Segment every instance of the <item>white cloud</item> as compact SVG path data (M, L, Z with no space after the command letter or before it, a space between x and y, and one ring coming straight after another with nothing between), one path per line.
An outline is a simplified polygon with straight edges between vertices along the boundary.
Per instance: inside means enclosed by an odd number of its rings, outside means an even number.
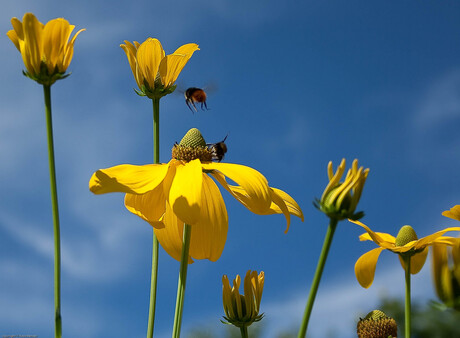
M432 83L426 90L420 103L415 115L415 124L421 131L444 124L460 119L460 69L457 68L445 74Z

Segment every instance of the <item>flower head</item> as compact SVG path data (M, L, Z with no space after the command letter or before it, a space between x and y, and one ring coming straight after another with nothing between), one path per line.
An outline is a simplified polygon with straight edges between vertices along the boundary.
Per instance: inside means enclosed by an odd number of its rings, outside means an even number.
M360 320L357 325L358 338L380 338L397 337L397 326L396 322L393 318L389 317L383 312L379 310L374 310L367 314L365 318Z
M367 232L363 234L359 237L361 241L370 240L374 241L379 247L368 252L361 256L357 261L355 265L355 273L359 283L362 287L367 288L371 286L374 278L376 265L381 252L386 249L399 255L401 265L406 270L403 257L411 256L410 273L415 274L421 270L425 262L428 251L428 247L434 244L453 246L457 240L455 237L442 236L447 232L452 231L460 231L460 227L451 227L437 232L420 239L417 239L415 232L409 225L403 226L396 237L386 233L375 232L361 222L350 220L350 221L364 228Z
M172 54L166 56L159 39L149 38L140 45L136 40L132 43L125 40L125 44L120 45L126 53L131 69L140 91L135 90L139 95L151 98L160 98L165 95L172 93L176 87L174 84L183 68L191 57L195 51L199 50L198 45L194 43L186 44L180 47Z
M369 172L369 169L358 168L358 161L354 159L351 170L349 169L344 182L339 182L345 172L346 162L343 158L334 175L332 162L329 162L327 170L328 170L329 183L323 193L321 199L316 201L315 205L330 218L338 220L348 219L347 218L356 220L364 216L363 212L354 213L360 198L365 182Z
M259 315L260 305L264 283L264 274L263 270L258 276L257 271L252 271L248 270L244 279L244 295L239 294L239 288L242 280L238 274L233 281L233 287L231 287L228 277L225 274L222 279L223 285L223 305L225 314L224 318L227 322L221 321L226 324L231 324L238 327L249 326L254 322L258 322L263 318L263 314Z
M89 183L90 189L95 194L114 192L125 192L125 206L131 212L139 216L151 224L161 245L173 258L180 260L182 244L182 231L184 222L192 226L190 249L190 256L196 259L208 259L215 261L219 258L225 245L228 226L228 218L225 204L215 180L244 206L254 213L263 215L284 213L289 228L291 214L303 219L303 213L294 199L282 190L269 187L266 178L257 171L249 167L237 164L211 162L212 152L207 148L206 143L197 129L191 129L178 145L173 147L173 158L167 164L154 164L139 166L125 164L106 169L99 170L93 174ZM226 178L233 180L237 185L229 185Z
M27 70L24 74L34 80L41 84L48 85L52 84L57 80L67 77L65 73L72 59L73 55L74 43L77 36L86 29L79 30L69 41L70 36L75 26L70 25L68 21L62 18L53 19L44 25L31 13L25 13L22 23L18 18L12 18L11 22L14 29L7 32L8 36L20 52Z

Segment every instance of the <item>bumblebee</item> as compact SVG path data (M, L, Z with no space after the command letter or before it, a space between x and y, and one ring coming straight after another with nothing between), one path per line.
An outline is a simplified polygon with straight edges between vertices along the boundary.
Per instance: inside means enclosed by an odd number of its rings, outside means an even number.
M227 152L227 147L225 143L225 141L228 135L221 141L213 144L207 144L207 146L209 150L212 154L212 160L215 161L221 162L224 157L226 152Z
M186 90L184 94L185 98L185 101L187 105L192 112L193 114L192 106L196 113L197 111L197 107L196 109L195 103L200 103L201 105L201 109L204 110L208 110L207 103L206 105L206 100L207 96L205 91L203 89L194 87L191 87Z

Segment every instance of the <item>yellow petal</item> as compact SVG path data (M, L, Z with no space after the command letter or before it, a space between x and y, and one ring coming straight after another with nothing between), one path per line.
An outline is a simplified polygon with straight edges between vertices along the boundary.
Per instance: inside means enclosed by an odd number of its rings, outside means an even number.
M192 226L190 249L190 255L195 259L207 259L214 261L219 260L225 245L228 228L228 218L225 203L217 186L209 176L203 174L203 180L201 202L200 220Z
M460 205L456 205L449 210L447 210L442 213L443 216L448 217L453 219L458 220L460 221Z
M149 38L141 44L137 50L136 59L137 57L137 77L139 77L139 81L143 84L141 79L145 79L149 85L151 90L155 87L154 84L158 71L161 60L165 57L165 53L159 40L153 38Z
M384 241L390 243L394 243L395 241L395 237L389 234L385 233L377 232L373 232L377 235ZM369 240L373 240L367 232L361 235L360 236L360 240L362 241Z
M130 194L125 194L125 207L131 212L137 215L155 227L161 226L161 220L164 215L166 206L166 199L164 194L162 185L160 184L153 190L142 195Z
M134 165L120 165L105 169L99 170L93 174L90 180L89 185L90 190L96 194L102 194L112 192L120 192L136 194L143 194L156 188L164 179L168 171L169 164L155 164L151 165L138 166Z
M170 256L178 261L182 260L181 259L182 248L183 238L183 234L184 222L177 218L169 204L170 203L166 203L165 216L164 214L163 222L165 226L162 228L153 228L156 236L160 244L163 248ZM188 263L190 264L194 262L189 255Z
M68 67L69 66L73 56L74 48L74 44L77 37L80 33L86 30L87 29L80 29L72 38L68 44L67 43L64 59L62 63L62 65L59 65L60 69L59 68L60 72L64 72Z
M301 209L297 203L290 195L283 191L279 189L275 188L270 188L273 192L274 193L275 193L283 200L287 207L290 214L298 217L303 221L304 221L304 217L303 213ZM276 203L272 202L269 213L268 214L279 213L283 212L282 211L278 205Z
M18 36L15 30L9 30L7 33L7 35L14 44L19 51L20 51L20 48Z
M369 288L372 285L375 273L376 265L380 254L384 249L379 247L368 252L362 255L357 261L355 265L355 274L360 285L365 288Z
M121 44L120 46L125 52L129 62L131 70L136 81L140 89L142 83L138 83L138 79L136 75L137 62L136 58L137 50L136 46L134 45L130 42L126 40L125 39L125 44Z
M159 66L159 70L162 84L166 87L170 87L174 84L182 70L195 51L199 50L198 45L192 43L179 47L173 54L169 55L162 59Z
M423 251L419 253L414 255L411 257L410 272L412 274L417 274L423 267L425 263L427 257L428 251L428 247L426 247ZM400 257L402 256L398 254L399 259L402 267L405 271L406 268L404 260Z
M24 42L23 44L20 43L21 52L23 59L25 65L28 71L33 74L39 74L41 62L40 47L42 44L42 38L43 24L40 23L32 13L26 13L23 18Z
M42 50L41 52L48 69L49 74L53 74L58 63L62 64L65 54L65 49L69 37L73 28L69 24L65 19L59 18L48 21L43 30L42 46Z
M228 163L203 163L203 168L209 170L218 170L212 172L211 175L228 191L239 201L251 211L257 214L263 214L267 213L272 203L272 199L267 181L263 175L257 171L249 167L241 165ZM224 175L239 185L239 187L235 187L228 184L223 175Z
M194 43L191 43L183 45L177 49L176 50L173 54L178 54L185 55L190 59L194 52L198 50L200 50L198 45Z
M176 172L169 190L169 198L168 200L175 214L184 222L190 225L196 224L200 219L200 213L202 190L202 185L203 175L200 159L196 159L182 165L178 165L176 168Z
M376 233L374 232L368 227L364 224L358 221L356 221L349 219L349 221L358 225L362 227L367 231L368 235L369 236L361 235L360 238L361 241L368 240L369 238L373 241L378 245L386 249L394 248L394 244L395 238L388 234L384 234L382 237L382 233Z
M460 231L460 227L450 227L432 234L420 239L419 240L415 242L414 248L416 249L423 248L427 245L432 244L430 243L434 242L440 237L447 232L452 231Z
M19 40L24 40L24 38L23 25L21 21L15 17L14 16L11 20L11 23L16 34Z

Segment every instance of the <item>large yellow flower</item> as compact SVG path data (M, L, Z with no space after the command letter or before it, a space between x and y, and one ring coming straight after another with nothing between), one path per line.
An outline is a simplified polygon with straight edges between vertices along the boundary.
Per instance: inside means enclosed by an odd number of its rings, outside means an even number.
M406 255L411 255L410 274L416 274L421 270L425 262L428 251L428 246L435 244L452 246L459 240L454 237L443 236L446 232L453 231L460 231L460 227L452 227L439 231L418 240L415 231L409 226L405 226L401 228L397 237L391 235L386 233L374 232L368 227L359 221L350 221L364 228L367 232L363 234L359 237L361 241L370 240L374 241L379 247L364 254L358 259L355 265L355 273L359 283L362 287L367 288L371 286L374 278L376 265L380 254L385 249L398 254L400 259L401 265L405 270L405 265L401 256Z
M23 18L22 22L16 18L12 18L11 22L14 29L7 32L8 37L9 37L21 54L27 71L25 75L42 84L49 85L53 84L57 80L66 77L65 73L73 57L74 43L76 38L84 29L79 30L69 42L70 36L75 26L70 25L68 21L62 18L53 19L44 25L31 13L26 13Z
M166 164L154 164L139 166L126 164L99 170L91 177L89 185L92 192L98 194L113 192L125 192L125 206L131 212L139 216L151 224L161 245L173 258L180 260L184 222L192 226L190 249L190 256L196 259L209 259L214 262L219 258L225 245L228 226L228 218L225 203L214 180L220 184L236 199L252 212L263 215L284 213L289 228L291 214L303 218L303 213L294 199L282 190L269 187L266 178L256 170L239 164L217 163L204 159L199 153L207 155L208 149L203 139L203 146L184 148L197 158L188 160L178 159L178 155ZM175 145L173 151L182 145L187 136L193 135L202 136L197 129L191 129L179 145ZM228 185L226 177L238 184Z
M126 53L131 69L140 91L135 91L142 96L147 96L152 99L161 97L174 91L175 87L174 84L183 68L191 57L195 51L199 50L198 45L194 43L186 44L180 47L172 54L166 56L159 39L149 38L140 45L136 40L132 43L125 40L125 44L120 45Z

